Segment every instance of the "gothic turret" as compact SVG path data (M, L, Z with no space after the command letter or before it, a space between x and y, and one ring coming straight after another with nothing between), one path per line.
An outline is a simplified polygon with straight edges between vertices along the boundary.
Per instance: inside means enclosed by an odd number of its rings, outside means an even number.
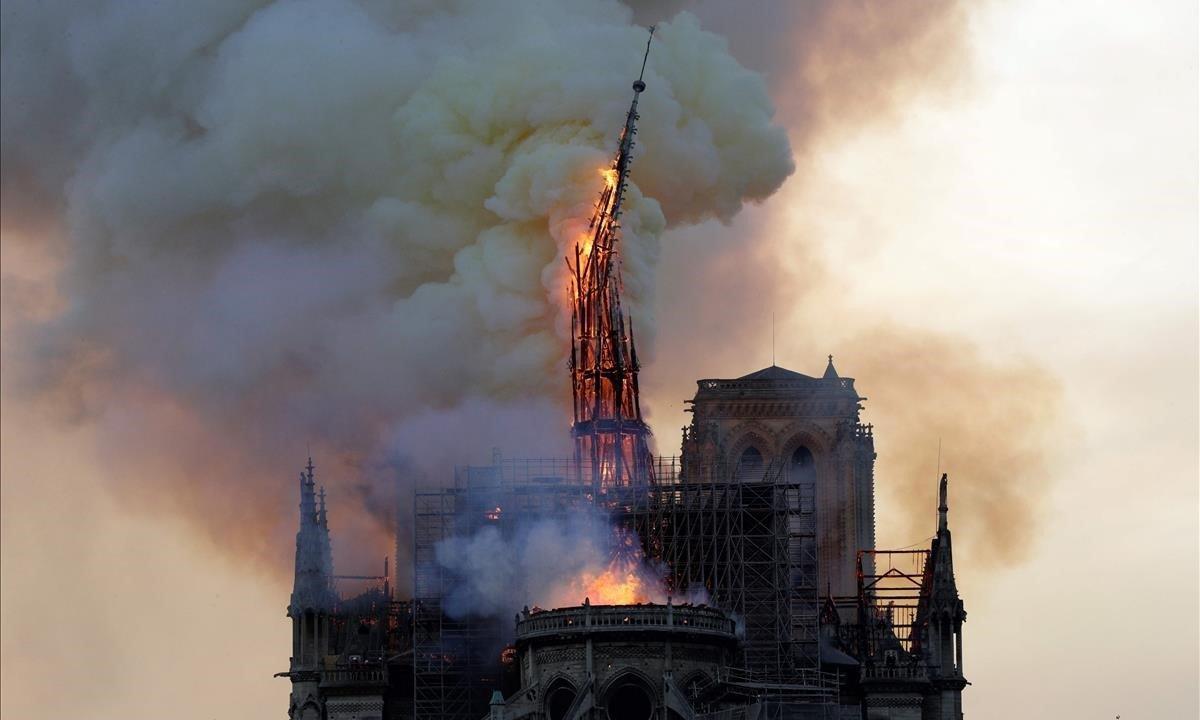
M940 720L962 720L961 692L966 683L963 673L962 625L966 618L964 606L959 596L954 573L951 535L948 525L948 476L944 474L940 477L937 533L931 545L925 582L924 607L919 609L926 622L924 652L935 693L927 698L927 716Z
M293 610L329 610L334 601L332 559L324 487L317 492L314 474L315 467L310 457L304 471L300 475L300 513L296 544L294 585L290 605Z
M334 589L331 548L324 488L317 491L314 473L315 467L310 457L300 477L299 527L296 537L294 586L288 610L293 626L293 650L288 673L282 673L292 680L292 691L289 710L289 718L306 720L320 718L324 712L319 691L320 672L330 646L330 615L338 599Z
M823 375L823 379L830 380L835 380L839 378L839 376L832 362L833 355L831 353L828 357L828 363Z

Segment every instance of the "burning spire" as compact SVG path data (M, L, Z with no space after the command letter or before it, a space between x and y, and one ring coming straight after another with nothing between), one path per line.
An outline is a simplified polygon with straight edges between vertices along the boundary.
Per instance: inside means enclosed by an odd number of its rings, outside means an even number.
M591 482L596 489L652 481L649 443L650 430L641 416L638 383L638 366L631 319L622 314L620 295L622 282L617 244L620 239L620 214L632 157L639 95L645 90L644 74L654 30L652 25L638 79L632 84L634 94L614 162L600 173L605 181L586 235L575 243L574 262L567 258L572 277L572 349L569 364L572 379L575 455L580 468L589 468Z

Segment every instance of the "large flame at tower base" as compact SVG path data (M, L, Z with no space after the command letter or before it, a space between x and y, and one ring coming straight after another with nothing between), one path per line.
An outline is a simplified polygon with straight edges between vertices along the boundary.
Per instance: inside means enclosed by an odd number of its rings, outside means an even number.
M569 581L569 592L574 602L580 603L586 600L592 604L609 605L628 605L650 603L666 603L667 597L658 578L653 575L646 566L630 558L615 557L607 567L600 571L588 570Z

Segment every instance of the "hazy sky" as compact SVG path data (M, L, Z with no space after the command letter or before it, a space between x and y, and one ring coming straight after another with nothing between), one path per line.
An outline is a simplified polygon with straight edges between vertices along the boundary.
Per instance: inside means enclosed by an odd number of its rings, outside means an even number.
M792 239L816 235L829 273L792 326L779 328L779 363L813 374L821 369L825 351L840 355L841 322L874 318L968 336L989 354L1032 358L1060 380L1065 415L1056 427L1053 487L1041 500L1039 530L1028 562L983 573L958 565L969 618L965 631L966 714L974 718L1159 718L1196 716L1198 689L1198 432L1197 17L1194 3L1006 2L972 15L969 38L975 65L972 82L943 97L905 107L896 119L850 137L815 160L819 170L802 189L788 186L761 210L784 263ZM882 448L877 467L881 545L905 546L922 538L900 535L887 510L896 479ZM953 506L950 517L957 545L988 543ZM869 398L884 391L844 356L839 366ZM759 317L760 345L745 365L765 365L769 356L769 317ZM934 477L937 431L927 435L928 477ZM681 377L665 394L684 395L695 389ZM955 476L955 447L946 447L942 466ZM703 321L683 314L686 332L704 332ZM668 418L657 416L667 428L684 424L682 411ZM663 284L673 283L669 250ZM795 282L805 283L805 269L796 267Z
M732 223L668 232L659 275L659 361L644 373L657 435L668 448L686 419L681 406L699 376L743 374L770 362L770 307L742 320L736 336L760 339L745 346L721 347L725 319L693 313L695 283L674 260L751 235L778 271L769 281L800 288L798 304L777 308L777 362L803 372L818 373L828 351L868 398L888 391L868 373L862 337L877 322L883 341L897 328L967 339L980 353L1049 372L1061 397L1045 464L1053 472L1036 500L1027 551L1014 562L959 568L969 618L965 628L966 712L970 718L1195 718L1200 678L1200 566L1198 288L1197 11L1194 2L1114 3L1023 0L971 11L966 38L971 72L937 93L906 96L884 118L828 141L774 197ZM284 614L288 589L280 570L231 559L184 521L119 503L97 434L85 425L68 431L6 395L2 410L2 546L0 700L6 718L258 718L284 715L288 682L270 675L286 668L290 630ZM912 450L887 446L888 427L867 402L867 419L878 423L880 544L900 546L923 540L888 510L912 501L889 459ZM957 506L951 486L951 522L957 544L980 556L998 539ZM778 298L733 261L710 292ZM42 273L36 259L7 244L3 257L5 280ZM953 478L963 450L948 445L942 462ZM932 482L939 430L924 438ZM193 469L199 493L210 468L198 457ZM934 388L925 403L957 402ZM237 496L212 503L236 511ZM955 362L932 353L922 363Z

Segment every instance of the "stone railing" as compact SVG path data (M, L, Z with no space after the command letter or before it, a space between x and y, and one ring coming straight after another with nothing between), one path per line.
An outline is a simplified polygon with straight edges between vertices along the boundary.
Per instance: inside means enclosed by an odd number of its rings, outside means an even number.
M833 389L849 394L855 392L853 378L840 377L831 379L821 378L757 379L703 379L696 382L701 392L734 392L776 391L782 389L812 390Z
M924 667L916 665L897 665L893 666L879 665L870 665L862 667L862 680L924 680L928 677Z
M386 673L384 667L363 667L361 668L340 668L321 671L321 686L375 685L381 685L386 683Z
M535 637L578 633L622 632L634 629L642 629L721 636L732 640L736 638L734 621L717 609L708 606L644 605L615 606L585 605L521 615L515 628L518 641Z

